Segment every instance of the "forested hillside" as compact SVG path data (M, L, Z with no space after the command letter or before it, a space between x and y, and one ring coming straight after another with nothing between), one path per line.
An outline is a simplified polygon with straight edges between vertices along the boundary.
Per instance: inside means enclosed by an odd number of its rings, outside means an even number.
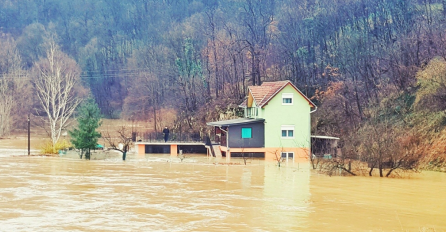
M24 114L42 112L36 99L33 79L36 74L36 64L48 54L48 41L56 41L65 59L74 60L76 64L70 63L73 69L79 69L79 86L75 87L77 96L85 96L91 93L105 116L112 118L128 118L146 120L157 116L162 108L174 108L177 118L175 128L186 128L191 133L206 133L205 122L219 119L229 112L236 112L237 106L245 97L248 85L260 85L263 81L290 80L316 102L319 109L313 116L313 133L341 137L344 153L353 157L366 153L396 153L429 156L442 159L445 148L443 128L446 123L446 0L193 0L0 0L1 47L0 66L2 77L0 83L0 112L2 119L0 135L7 133L12 129L21 127ZM378 142L370 140L375 136Z

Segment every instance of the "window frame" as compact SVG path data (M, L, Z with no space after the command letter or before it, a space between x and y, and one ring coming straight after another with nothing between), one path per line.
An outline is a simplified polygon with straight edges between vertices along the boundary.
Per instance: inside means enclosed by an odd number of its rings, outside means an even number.
M292 159L293 162L294 160L294 152L281 152L281 159L285 159L287 161L291 159ZM292 154L292 156L290 159L290 154ZM284 156L285 153L285 158Z
M253 138L252 135L252 127L241 127L241 138L244 139L249 139ZM244 129L249 129L250 137L244 137L244 132L243 134Z
M293 99L294 94L292 93L282 93L282 105L293 105L294 103L294 97ZM291 99L291 103L285 103L284 100L287 99Z
M294 130L295 132L295 126L293 125L283 125L281 126L281 130L280 134L282 139L294 139L294 134L295 136ZM283 132L286 131L286 134L287 135L283 136ZM292 136L289 136L290 132L291 130L292 132Z

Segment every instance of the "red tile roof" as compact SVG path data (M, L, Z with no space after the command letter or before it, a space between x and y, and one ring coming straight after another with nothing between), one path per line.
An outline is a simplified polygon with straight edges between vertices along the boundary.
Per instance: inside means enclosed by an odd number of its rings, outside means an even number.
M312 103L310 99L307 97L288 80L287 81L265 82L263 82L261 86L250 86L248 87L249 91L252 95L257 106L262 107L263 107L279 92L286 86L289 84L290 85L307 100L310 105L310 106L315 107L314 103ZM240 106L241 107L246 107L247 103L246 99Z

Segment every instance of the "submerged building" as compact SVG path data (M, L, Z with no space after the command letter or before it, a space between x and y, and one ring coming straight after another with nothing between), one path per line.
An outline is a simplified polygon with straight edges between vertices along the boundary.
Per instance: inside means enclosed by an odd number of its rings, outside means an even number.
M278 81L276 82L265 82L260 86L252 86L248 87L248 95L245 101L240 105L244 110L244 118L222 121L210 122L206 124L215 127L215 139L218 145L213 147L214 153L220 153L228 158L233 157L265 157L266 160L308 160L311 146L311 119L310 114L316 110L316 105L295 86L289 81Z

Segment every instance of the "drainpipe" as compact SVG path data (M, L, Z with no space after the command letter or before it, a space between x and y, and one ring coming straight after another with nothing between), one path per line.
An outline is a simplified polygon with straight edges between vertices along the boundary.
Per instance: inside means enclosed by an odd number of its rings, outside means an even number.
M310 111L310 114L315 112L316 110L317 112L317 106L314 107L316 108L312 111Z
M311 115L310 115L309 122L310 120L309 127L309 153L310 157L312 155L312 151L311 146L312 148L311 137ZM310 114L311 114L315 112L317 111L317 106L315 106L315 109L311 111L310 110Z
M227 134L226 138L227 142L227 152L231 151L230 150L229 143L229 125L227 129Z

